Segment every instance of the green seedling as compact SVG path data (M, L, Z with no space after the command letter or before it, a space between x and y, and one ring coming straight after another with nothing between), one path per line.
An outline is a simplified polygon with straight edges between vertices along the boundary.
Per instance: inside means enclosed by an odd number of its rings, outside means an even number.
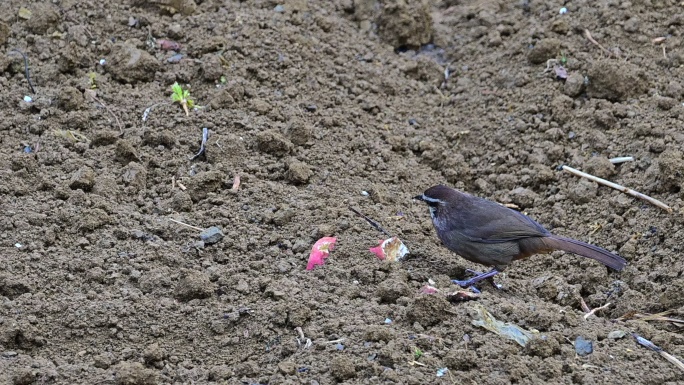
M177 102L181 105L187 116L189 116L189 109L195 108L194 101L190 98L190 94L188 89L184 90L176 81L172 86L173 93L172 98L173 102Z
M561 57L559 61L562 66L566 66L567 62L567 58L565 54L561 51Z
M417 347L416 347L413 353L414 357L414 360L418 360L419 358L423 356L423 352Z
M91 89L95 89L97 88L96 77L96 73L94 72L90 72L88 75L90 83L90 87Z

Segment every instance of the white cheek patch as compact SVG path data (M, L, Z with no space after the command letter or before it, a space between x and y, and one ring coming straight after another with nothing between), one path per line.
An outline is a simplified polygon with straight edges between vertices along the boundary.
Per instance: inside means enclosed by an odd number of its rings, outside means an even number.
M429 197L425 195L422 195L422 199L427 202L437 203L442 204L445 202L439 199Z
M436 216L436 207L431 206L427 206L429 207L430 214L432 219L435 220Z

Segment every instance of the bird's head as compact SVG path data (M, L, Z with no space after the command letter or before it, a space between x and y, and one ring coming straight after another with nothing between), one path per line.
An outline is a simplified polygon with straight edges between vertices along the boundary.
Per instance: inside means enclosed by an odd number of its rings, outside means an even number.
M424 202L428 205L432 219L434 220L438 218L443 211L447 208L448 204L455 194L455 190L444 185L437 185L428 189L421 195L416 196L412 199L420 200Z

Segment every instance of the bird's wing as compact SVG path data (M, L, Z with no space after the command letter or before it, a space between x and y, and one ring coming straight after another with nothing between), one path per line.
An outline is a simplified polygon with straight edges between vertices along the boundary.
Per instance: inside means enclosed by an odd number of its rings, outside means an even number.
M449 230L458 232L471 241L483 243L496 243L507 242L532 237L542 237L551 235L546 229L532 219L521 213L485 199L474 197L475 199L469 202L471 204L454 207L454 217L450 219L449 224L451 225Z

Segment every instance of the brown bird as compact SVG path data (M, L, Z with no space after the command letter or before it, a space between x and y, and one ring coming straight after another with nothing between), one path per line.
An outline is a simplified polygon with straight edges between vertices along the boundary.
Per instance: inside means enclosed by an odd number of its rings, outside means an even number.
M446 247L469 261L493 267L491 271L476 276L467 280L452 280L461 287L469 287L482 280L492 277L505 269L512 261L525 258L535 254L549 253L555 250L562 250L596 260L611 268L620 271L627 263L622 257L602 248L573 239L554 235L538 223L520 212L508 208L492 201L470 195L443 185L438 185L428 189L421 195L413 197L428 204L434 226L438 236Z

